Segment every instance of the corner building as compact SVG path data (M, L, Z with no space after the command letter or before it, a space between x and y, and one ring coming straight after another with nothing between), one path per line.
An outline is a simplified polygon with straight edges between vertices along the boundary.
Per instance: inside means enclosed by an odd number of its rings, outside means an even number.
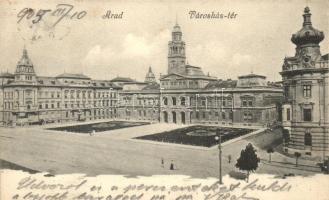
M29 57L26 49L24 49L23 54L17 65L15 74L5 73L0 74L0 121L2 125L19 126L60 122L79 121L83 121L101 119L109 119L116 118L117 112L117 103L119 87L109 81L101 80L94 80L82 74L72 74L66 73L53 77L44 77L36 75L31 59Z
M321 55L319 43L324 39L324 33L312 27L310 8L306 7L304 11L303 18L304 19L302 29L292 35L291 40L296 46L296 52L294 56L285 58L281 71L284 89L284 101L282 114L283 124L285 131L284 137L285 147L285 151L290 153L299 152L305 156L317 156L325 159L329 154L329 121L328 104L329 100L328 75L328 54Z

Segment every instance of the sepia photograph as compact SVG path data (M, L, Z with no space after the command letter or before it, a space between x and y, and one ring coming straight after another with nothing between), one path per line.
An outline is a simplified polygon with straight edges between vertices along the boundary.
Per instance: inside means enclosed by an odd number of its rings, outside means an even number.
M329 200L329 22L329 2L325 0L306 0L274 1L252 0L243 1L213 0L192 1L154 0L130 0L126 1L102 0L59 0L45 1L1 0L0 5L0 102L0 199L39 200L219 200L315 199Z

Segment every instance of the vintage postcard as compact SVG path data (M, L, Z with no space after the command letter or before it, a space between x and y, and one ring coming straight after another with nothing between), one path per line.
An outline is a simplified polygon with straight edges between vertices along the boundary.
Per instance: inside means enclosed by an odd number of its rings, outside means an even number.
M50 1L34 0L0 0L0 200L269 200L273 199L288 200L329 200L329 5L328 0L294 0L286 1L240 0L236 1L220 0L187 1L161 0L130 0L126 1L102 0L54 0Z

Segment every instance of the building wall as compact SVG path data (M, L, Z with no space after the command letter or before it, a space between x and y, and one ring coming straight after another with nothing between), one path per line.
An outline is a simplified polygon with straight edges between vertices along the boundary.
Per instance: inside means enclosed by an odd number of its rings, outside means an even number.
M296 75L289 77L284 77L284 84L290 89L286 98L287 101L283 108L283 125L289 132L290 140L286 146L286 151L291 152L300 152L304 155L324 156L329 155L329 132L328 125L329 127L328 98L328 73L313 73L311 74L307 73L302 75ZM311 109L311 120L309 121L304 120L303 108ZM304 96L304 91L303 89L304 85L311 85L311 91L310 96ZM288 114L287 109L290 109L291 115L290 121L286 118ZM307 143L307 134L311 134L311 143Z
M1 120L3 125L25 125L39 123L37 124L47 123L90 120L101 119L109 119L116 118L117 113L118 91L110 88L66 87L62 87L18 86L14 87L6 86L1 89L5 95L3 98L2 105Z
M264 126L277 122L279 116L277 104L281 102L283 92L279 89L272 89L265 91L259 91L254 92L250 89L245 89L240 91L227 91L222 94L220 92L200 90L162 90L158 93L143 91L124 91L120 92L119 118L129 120L137 120L158 121L160 116L160 122L165 123L190 124L207 124L230 125L257 126ZM243 104L246 98L252 100L251 104ZM149 102L155 102L155 104L149 103L143 104L144 101ZM161 105L158 104L158 99L161 99ZM145 117L142 112L146 111ZM265 102L264 98L267 98Z
M119 119L130 120L138 120L154 122L158 122L159 120L159 95L158 91L154 91L147 93L139 91L121 91L120 94L118 106L118 117Z

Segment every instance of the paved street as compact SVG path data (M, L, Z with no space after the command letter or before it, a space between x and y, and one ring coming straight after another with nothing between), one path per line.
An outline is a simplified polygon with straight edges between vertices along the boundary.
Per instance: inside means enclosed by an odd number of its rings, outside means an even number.
M55 174L78 173L84 173L92 176L100 174L123 174L128 176L168 174L180 174L189 175L196 178L218 177L218 151L215 147L211 149L181 145L163 144L159 143L138 141L130 139L134 137L174 129L182 126L163 124L152 124L143 126L120 129L98 133L92 136L85 134L63 132L46 130L42 127L14 128L1 128L0 133L0 159L37 171L45 171ZM262 147L257 152L262 159L262 163L256 173L263 173L283 175L289 173L307 175L314 174L320 170L310 167L306 169L305 167L296 168L293 164L285 165L276 162L268 163L268 155L263 145L274 143L279 137L274 133L261 133L223 146L223 173L226 174L233 170L237 170L234 165L241 150L250 142ZM272 156L273 161L287 162L294 163L294 159L282 155L275 152ZM301 165L313 165L312 161L307 161L299 160ZM168 170L172 159L177 170ZM227 155L232 155L232 162L228 163ZM161 158L164 158L164 168L161 167Z

